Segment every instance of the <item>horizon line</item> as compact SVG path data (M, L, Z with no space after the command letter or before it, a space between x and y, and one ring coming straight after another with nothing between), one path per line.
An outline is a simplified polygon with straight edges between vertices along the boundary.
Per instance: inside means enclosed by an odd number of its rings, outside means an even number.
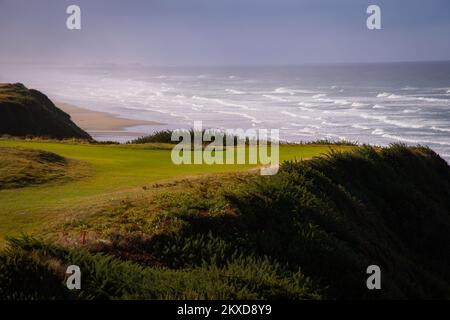
M280 67L316 66L356 65L396 64L421 63L450 63L450 58L448 59L424 60L400 60L378 61L366 61L344 62L314 62L292 63L235 63L223 64L219 63L191 64L151 64L139 62L81 62L77 63L43 62L19 61L0 61L0 65L29 65L44 66L67 67L80 67L103 66L115 66L119 67L130 66L138 66L148 68L177 68L206 67L269 67L273 66Z

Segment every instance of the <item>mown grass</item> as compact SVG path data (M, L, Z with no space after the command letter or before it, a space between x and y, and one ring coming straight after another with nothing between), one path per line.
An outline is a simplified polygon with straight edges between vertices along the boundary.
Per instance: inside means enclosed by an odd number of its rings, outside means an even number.
M89 174L80 179L56 182L17 189L0 190L0 237L39 230L50 223L66 217L67 212L76 213L80 206L87 207L115 199L121 199L127 195L132 195L144 187L157 181L166 181L199 175L245 171L255 167L251 165L183 165L177 166L172 163L170 155L172 146L163 144L122 145L104 145L81 143L75 141L61 142L38 140L25 140L3 139L0 143L0 147L23 148L52 152L71 161L77 161L89 168ZM287 145L281 147L280 153L281 159L308 158L325 153L332 149L343 149L351 147L318 145L293 146Z

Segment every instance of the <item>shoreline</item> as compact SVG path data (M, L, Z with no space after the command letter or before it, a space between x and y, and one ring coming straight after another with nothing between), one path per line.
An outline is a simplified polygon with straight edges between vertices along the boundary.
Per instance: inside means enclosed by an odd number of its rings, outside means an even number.
M140 130L133 130L127 131L127 129L140 126L162 126L164 123L146 120L138 120L122 118L107 112L90 110L79 106L59 101L54 104L63 111L70 115L72 121L82 129L86 131L94 137L102 138L119 138L116 140L123 140L124 137L138 137L151 133Z

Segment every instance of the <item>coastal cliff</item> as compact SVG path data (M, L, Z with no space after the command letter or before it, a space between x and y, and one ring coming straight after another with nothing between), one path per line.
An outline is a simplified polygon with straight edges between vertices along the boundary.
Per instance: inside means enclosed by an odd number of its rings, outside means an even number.
M51 100L44 94L36 90L26 88L23 84L17 83L15 84L0 84L0 135L6 135L23 137L27 136L40 137L45 137L59 139L73 138L91 140L91 136L80 128L73 122L68 114L57 108Z

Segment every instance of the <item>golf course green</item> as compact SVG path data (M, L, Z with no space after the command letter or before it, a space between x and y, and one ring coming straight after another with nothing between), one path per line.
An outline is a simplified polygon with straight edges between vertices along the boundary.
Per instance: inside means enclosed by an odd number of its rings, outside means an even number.
M99 201L116 198L135 192L152 183L208 174L245 171L255 167L251 165L174 165L171 160L171 149L174 145L156 144L130 145L109 145L82 143L36 140L5 139L0 141L0 148L21 148L47 151L58 155L70 161L70 179L56 179L43 183L17 188L0 189L0 240L6 236L45 230L60 216L66 214L69 209L86 204L94 204ZM352 146L320 145L280 145L280 161L296 159L306 159L326 153L332 150L349 150Z

